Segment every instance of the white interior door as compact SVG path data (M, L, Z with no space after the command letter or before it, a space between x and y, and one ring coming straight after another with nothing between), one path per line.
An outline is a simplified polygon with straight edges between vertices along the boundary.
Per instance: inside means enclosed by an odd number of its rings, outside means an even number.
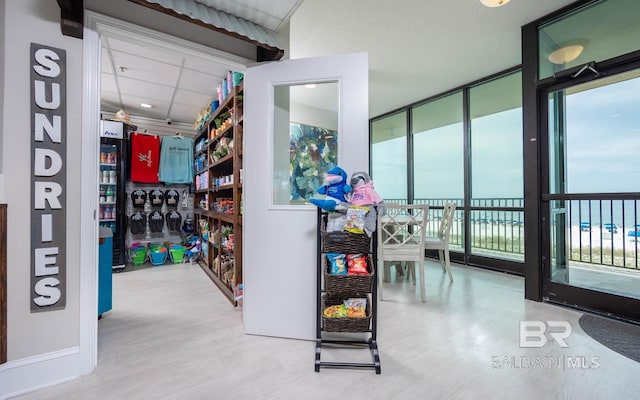
M309 196L309 187L323 178L320 172L332 158L350 175L357 171L368 171L369 163L368 104L368 57L366 52L326 57L281 61L249 68L245 74L243 180L243 240L244 324L246 333L299 339L315 339L316 309L316 222L317 208L306 203L302 195Z

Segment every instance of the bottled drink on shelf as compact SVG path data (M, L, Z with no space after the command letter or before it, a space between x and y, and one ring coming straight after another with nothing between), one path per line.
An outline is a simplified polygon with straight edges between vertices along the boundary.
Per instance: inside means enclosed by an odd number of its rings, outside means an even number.
M108 187L105 194L106 196L106 202L109 203L113 203L115 200L113 187Z

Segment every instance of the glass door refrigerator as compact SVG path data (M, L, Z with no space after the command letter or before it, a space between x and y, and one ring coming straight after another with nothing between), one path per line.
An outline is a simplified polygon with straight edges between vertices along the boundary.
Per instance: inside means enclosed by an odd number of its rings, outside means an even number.
M125 190L127 165L127 140L129 133L135 130L135 126L129 125L123 122L102 120L101 124L100 137L99 184L99 207L98 214L100 226L109 227L113 232L113 260L112 269L118 271L126 267L127 253L125 244L127 216L126 211L126 194Z

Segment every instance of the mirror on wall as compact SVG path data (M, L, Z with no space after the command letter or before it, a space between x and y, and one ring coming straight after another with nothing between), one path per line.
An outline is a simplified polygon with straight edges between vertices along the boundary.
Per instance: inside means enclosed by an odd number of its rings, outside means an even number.
M326 172L337 164L338 156L339 118L339 84L336 80L327 82L301 83L274 86L274 115L273 160L273 181L272 200L274 206L306 205L311 198L317 196L316 191L323 183Z

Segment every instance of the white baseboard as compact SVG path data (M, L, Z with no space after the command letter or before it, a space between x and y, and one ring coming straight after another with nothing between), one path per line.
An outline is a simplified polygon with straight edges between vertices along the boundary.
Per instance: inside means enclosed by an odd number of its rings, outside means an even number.
M80 363L80 353L78 347L67 349L8 362L4 364L0 365L0 399L2 400L62 383L75 379L81 376L79 367Z

